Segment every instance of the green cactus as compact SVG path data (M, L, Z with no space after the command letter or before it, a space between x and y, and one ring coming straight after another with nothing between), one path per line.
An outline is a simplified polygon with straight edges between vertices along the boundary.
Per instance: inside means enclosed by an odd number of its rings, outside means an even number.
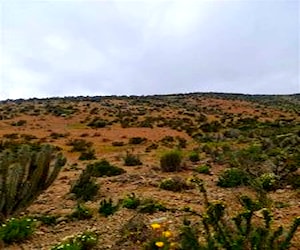
M300 225L300 217L295 218L289 230L286 230L281 226L277 228L272 227L272 221L273 217L269 209L262 207L259 201L254 200L247 196L241 196L239 199L244 209L234 217L230 217L226 212L226 208L224 204L219 201L209 202L206 189L202 180L196 177L192 180L198 187L204 198L205 213L200 216L202 221L203 227L197 230L197 224L191 225L186 224L182 229L181 238L182 250L193 249L215 249L240 250L249 249L272 250L282 250L289 249L291 245L291 241ZM185 242L192 237L201 240L191 243L195 248L190 246L186 247ZM255 222L253 218L256 212L262 214L261 219Z
M38 147L34 147L26 144L27 145L21 145L14 149L15 150L8 149L0 153L0 222L12 216L17 214L28 207L40 194L52 184L61 169L61 167L65 165L66 160L61 153L57 153L55 147L48 145L43 145Z

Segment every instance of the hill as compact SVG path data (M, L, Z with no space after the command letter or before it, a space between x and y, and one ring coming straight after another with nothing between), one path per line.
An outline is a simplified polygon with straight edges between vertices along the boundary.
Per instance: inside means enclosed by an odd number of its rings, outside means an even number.
M190 181L193 177L203 179L210 200L225 203L228 209L228 216L235 215L242 210L241 196L246 195L259 201L261 208L266 207L273 213L274 228L282 224L288 226L293 222L293 218L300 216L300 201L299 197L300 177L300 95L250 95L219 93L191 93L147 96L114 96L76 97L0 101L0 152L18 143L37 144L44 143L53 145L61 151L68 161L54 182L23 214L40 218L56 218L52 226L41 222L32 237L26 241L6 246L5 249L49 249L65 237L89 230L96 231L99 236L99 242L96 249L142 249L143 243L151 238L151 221L163 217L174 236L178 234L184 217L189 217L193 224L200 219L190 211L204 212L205 202L197 187ZM114 166L123 169L118 175L110 176L102 172L99 176L93 177L94 182L100 186L98 193L90 200L83 203L91 212L91 218L81 220L70 218L79 200L72 191L83 171L94 164L106 165L110 169ZM144 213L137 209L124 208L121 201L129 197L138 197L142 200L152 199L150 203L159 204L166 209L156 209L149 213ZM162 158L170 152L178 154L180 161L177 171L166 171L162 165ZM119 202L118 210L112 215L105 217L98 212L101 201L110 199L116 204ZM297 230L290 249L300 249L300 234ZM241 172L234 177L227 177L228 169L237 169ZM134 223L145 226L136 231L132 228ZM255 220L261 217L258 208L255 214ZM134 218L139 218L138 222L132 222Z

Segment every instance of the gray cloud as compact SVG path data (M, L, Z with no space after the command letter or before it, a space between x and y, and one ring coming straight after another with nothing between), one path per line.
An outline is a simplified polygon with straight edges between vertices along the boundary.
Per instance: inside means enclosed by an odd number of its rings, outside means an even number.
M238 1L222 0L209 1L120 1L16 1L12 0L1 4L1 52L0 56L1 74L0 99L76 95L127 94L145 94L208 91L252 93L300 93L299 75L299 1Z

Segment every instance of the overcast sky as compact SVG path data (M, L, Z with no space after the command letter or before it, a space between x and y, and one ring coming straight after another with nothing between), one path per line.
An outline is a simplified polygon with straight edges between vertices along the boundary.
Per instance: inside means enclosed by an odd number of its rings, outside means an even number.
M139 95L172 93L205 92L209 91L260 94L284 94L300 92L299 63L300 0L185 0L175 1L153 0L120 1L106 0L93 1L81 0L0 0L1 53L0 58L1 81L0 86L0 99L15 98L90 95Z

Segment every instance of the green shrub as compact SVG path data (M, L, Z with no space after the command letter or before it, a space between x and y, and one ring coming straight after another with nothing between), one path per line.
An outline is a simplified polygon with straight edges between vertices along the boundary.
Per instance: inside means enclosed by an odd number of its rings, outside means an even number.
M124 169L120 168L110 164L107 160L103 159L100 161L98 161L94 163L87 165L87 169L86 170L91 176L96 177L101 177L105 176L109 177L110 176L114 176L122 174L126 172Z
M197 172L203 174L208 174L212 173L210 171L211 167L208 165L202 165L195 168L196 173Z
M219 177L217 184L218 186L223 187L236 187L242 185L247 185L249 182L249 178L247 173L240 169L236 168L230 168L224 170Z
M167 208L161 204L154 200L150 198L144 200L142 200L140 206L138 207L138 211L142 213L147 213L152 214L158 211L162 211L163 212L167 211Z
M300 175L295 175L297 174L290 176L288 180L288 184L291 185L292 185L293 188L298 189L300 188Z
M133 192L132 194L128 195L127 196L127 197L123 199L122 204L123 207L130 209L135 209L140 205L141 201Z
M195 152L191 152L189 156L189 160L192 162L197 162L201 159L199 157L199 153Z
M68 216L71 220L84 220L92 218L92 214L91 210L86 207L82 204L80 204L78 203L75 209L72 213L72 214Z
M271 191L276 189L278 185L278 181L277 179L278 177L273 173L267 173L263 174L258 178L256 180L259 186L263 189L267 191Z
M124 165L127 166L135 166L142 165L142 163L138 156L132 154L127 152L125 157L124 160Z
M94 128L102 128L106 127L107 123L108 122L98 117L95 117L92 121L87 124L87 126Z
M133 137L129 139L129 144L132 144L137 145L135 144L140 144L147 140L146 138L138 137Z
M70 146L72 146L71 152L84 152L88 150L93 144L92 142L87 142L86 140L82 139L73 139L75 140L68 141L67 145Z
M162 180L162 181L159 186L162 189L171 191L175 192L179 192L183 190L188 189L191 187L186 184L185 180L180 177L172 177Z
M51 215L42 215L38 216L34 216L34 219L41 222L42 224L51 226L56 224L57 222L57 216Z
M113 204L111 197L108 201L105 199L100 202L99 213L105 216L105 217L109 217L107 216L114 214L118 209L118 203L117 205L113 205Z
M162 171L167 172L173 172L178 171L181 169L181 165L182 157L180 152L178 151L171 151L166 153L161 157L160 162L160 166Z
M85 171L82 172L79 178L71 188L71 190L70 192L75 194L77 200L81 200L85 201L92 200L97 194L99 189L99 185L95 183L95 180L94 180L89 172L85 170Z
M56 245L55 246L50 249L52 250L88 250L92 249L96 246L98 241L98 237L96 233L89 231L84 232L84 233L73 236L69 238L65 241Z
M24 218L12 218L3 223L0 228L0 242L1 240L5 243L10 244L16 242L20 242L27 239L34 233L35 229L35 220L27 217L22 217Z
M81 152L81 153L78 159L83 161L84 160L94 160L96 159L95 150L93 149L88 149L88 150Z
M113 143L112 141L112 146L119 147L124 146L124 142L122 141L114 141Z

